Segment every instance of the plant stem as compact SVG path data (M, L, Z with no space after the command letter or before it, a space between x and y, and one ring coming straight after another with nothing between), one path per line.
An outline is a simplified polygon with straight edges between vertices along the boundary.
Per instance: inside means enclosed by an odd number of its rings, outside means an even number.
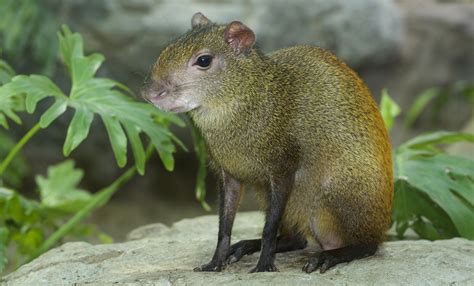
M48 250L52 247L62 238L69 233L74 226L75 226L96 209L106 204L114 193L122 186L131 179L132 179L137 172L136 165L130 168L112 183L95 194L91 200L84 208L79 211L48 238L29 258L28 262L32 260ZM148 160L154 149L152 143L147 147L146 154L146 160Z
M4 172L9 165L13 159L22 148L41 128L39 123L38 123L32 127L23 137L10 151L4 160L1 162L0 167L0 176L2 176Z

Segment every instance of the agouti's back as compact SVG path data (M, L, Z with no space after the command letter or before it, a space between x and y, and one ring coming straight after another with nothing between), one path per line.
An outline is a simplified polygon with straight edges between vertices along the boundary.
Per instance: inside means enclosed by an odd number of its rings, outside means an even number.
M341 229L352 230L346 232L351 234L343 240L355 242L359 237L365 240L382 241L384 230L389 226L393 191L391 153L388 136L378 109L367 87L355 72L329 52L317 47L307 46L296 46L276 51L268 56L273 60L283 66L288 72L293 74L294 81L289 95L295 111L289 128L296 134L302 154L300 163L309 174L305 174L301 182L296 183L295 194L291 196L288 209L298 209L294 212L289 211L285 217L289 224L303 225L307 223L307 212L313 212L318 217L326 217L318 221L329 220L328 225L339 225L340 232L344 233ZM348 205L362 217L366 214L366 218L359 220L347 213ZM326 228L315 223L306 232L324 232L319 229ZM344 218L334 222L335 218ZM331 237L336 236L332 234L326 236ZM366 224L364 220L371 220Z

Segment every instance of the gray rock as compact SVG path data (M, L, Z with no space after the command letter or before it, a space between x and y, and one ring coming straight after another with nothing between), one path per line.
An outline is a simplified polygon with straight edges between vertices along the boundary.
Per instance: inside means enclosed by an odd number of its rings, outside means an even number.
M402 40L402 23L399 9L392 0L354 0L350 1L340 0L327 1L323 0L304 0L292 1L290 6L286 0L278 0L260 10L263 14L254 21L263 48L269 51L297 44L310 44L320 46L333 52L354 68L369 64L378 64L386 62L397 54Z
M317 249L313 246L306 250L288 253L277 254L276 263L281 272L249 274L249 269L254 266L258 258L258 254L245 257L239 262L230 266L222 273L200 273L191 271L194 267L208 261L211 257L216 240L217 216L204 216L193 219L185 219L168 228L160 224L153 226L147 226L133 232L133 240L121 243L102 245L92 245L82 242L67 243L46 253L35 260L0 280L1 284L10 285L54 285L89 284L102 285L106 284L171 285L259 285L343 285L366 284L376 285L385 284L416 285L472 285L474 281L474 242L463 239L454 239L431 242L422 240L386 242L375 256L350 263L341 264L323 274L316 273L308 274L302 272L301 267L309 256L313 255ZM237 217L234 230L234 240L257 237L263 224L263 215L254 213L240 213Z
M73 26L84 35L88 49L104 53L108 60L107 69L114 77L129 83L135 78L141 82L161 50L172 40L189 29L191 16L200 10L214 22L225 23L235 20L240 20L256 31L259 44L266 52L296 44L315 44L331 50L354 67L368 63L380 63L392 57L397 53L402 38L402 24L399 10L392 0L359 0L349 1L301 0L288 2L283 0L275 1L195 1L189 0L177 1L165 0L161 1L145 0L123 1L94 1L69 0L54 2L54 9L60 12L61 19Z

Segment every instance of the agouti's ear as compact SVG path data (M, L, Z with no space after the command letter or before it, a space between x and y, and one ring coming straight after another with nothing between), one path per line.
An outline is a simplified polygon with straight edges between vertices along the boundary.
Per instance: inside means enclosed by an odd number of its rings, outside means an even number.
M232 21L227 27L224 34L224 38L226 42L230 45L236 55L239 55L248 51L254 45L256 38L254 32L249 28L242 23L238 21Z
M206 25L211 24L211 22L205 15L200 12L198 12L194 14L191 20L192 29L198 26L202 26Z

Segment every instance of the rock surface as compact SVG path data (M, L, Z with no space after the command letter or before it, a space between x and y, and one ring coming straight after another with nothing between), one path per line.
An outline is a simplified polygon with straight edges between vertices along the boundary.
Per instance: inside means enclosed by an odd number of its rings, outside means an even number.
M338 285L369 284L373 285L388 284L411 285L474 285L474 242L463 239L456 239L432 242L426 241L398 241L385 243L375 256L357 261L339 265L324 274L315 273L307 274L302 272L301 268L307 258L317 251L316 247L291 253L277 254L276 264L281 272L249 274L248 272L255 264L258 258L258 254L245 257L239 262L230 266L222 273L200 273L191 271L194 267L203 263L211 257L216 239L217 216L205 216L192 219L183 220L170 227L158 224L141 227L129 234L129 241L121 243L105 245L92 245L81 242L67 243L46 253L35 260L0 280L1 285L52 285L91 284L102 285L106 284L171 285L246 285ZM240 213L237 217L234 230L234 240L257 237L263 224L263 217L258 213Z

